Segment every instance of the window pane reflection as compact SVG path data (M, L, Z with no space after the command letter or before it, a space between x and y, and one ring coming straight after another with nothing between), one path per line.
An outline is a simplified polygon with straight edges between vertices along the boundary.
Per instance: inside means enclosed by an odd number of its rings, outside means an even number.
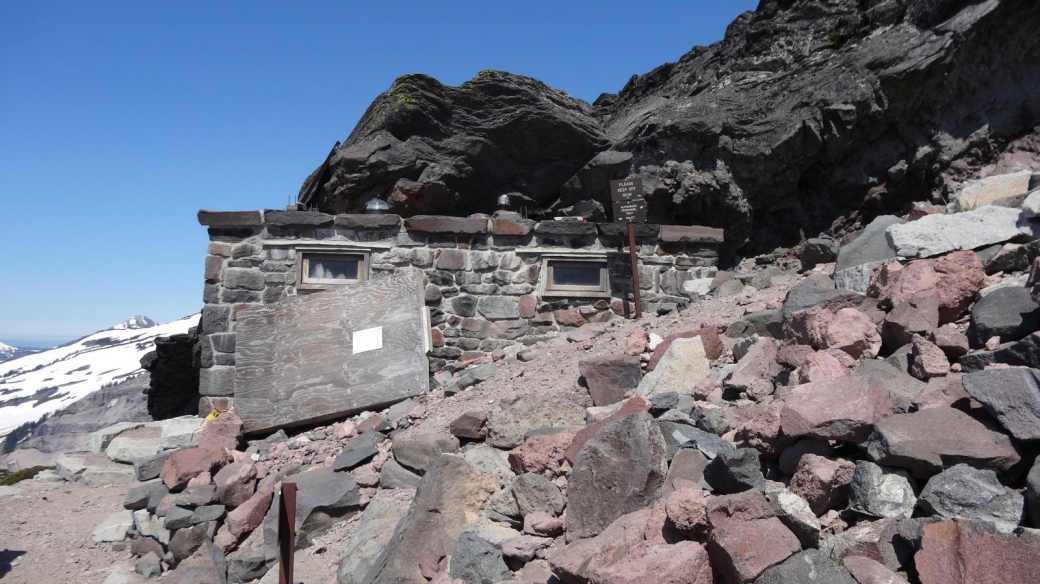
M308 277L312 279L331 280L358 280L359 260L310 259L308 265Z
M599 287L601 284L601 267L597 266L563 266L557 265L553 267L552 284L558 286L580 286Z

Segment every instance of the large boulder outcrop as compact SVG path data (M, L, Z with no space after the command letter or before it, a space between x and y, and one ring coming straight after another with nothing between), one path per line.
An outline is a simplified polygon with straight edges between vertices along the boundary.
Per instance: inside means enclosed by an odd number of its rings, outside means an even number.
M603 94L591 106L529 78L486 70L459 87L447 87L424 75L405 75L374 101L346 141L304 183L298 200L330 213L357 210L372 197L387 198L398 212L464 214L494 210L496 197L507 193L530 209L556 212L584 200L607 202L604 180L630 170L643 178L650 221L726 227L728 245L739 246L750 240L759 248L830 228L835 219L854 210L866 215L931 195L935 187L950 200L968 174L994 162L1008 143L1033 133L1038 124L1040 64L1026 56L1036 53L1040 8L1027 0L975 3L946 0L865 3L857 0L836 0L825 4L768 0L734 20L720 43L695 47L680 59L633 78L616 94Z

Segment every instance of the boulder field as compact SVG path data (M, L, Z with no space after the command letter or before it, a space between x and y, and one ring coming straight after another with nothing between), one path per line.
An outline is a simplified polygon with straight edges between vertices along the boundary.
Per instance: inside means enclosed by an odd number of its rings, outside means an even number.
M282 484L297 484L297 549L308 550L336 525L355 525L333 576L339 584L506 582L599 584L648 581L672 583L1024 583L1040 581L1040 496L1040 367L1038 307L1026 268L1040 265L1040 246L1017 233L994 245L1021 250L1024 259L1007 272L992 269L988 230L978 230L982 243L965 245L966 233L932 228L979 210L948 214L932 211L927 229L906 229L923 219L878 219L845 245L824 238L777 254L744 260L733 272L721 272L701 300L684 313L612 322L559 333L540 345L497 351L482 361L435 373L436 390L377 412L367 412L322 426L246 438L233 411L206 422L181 419L150 425L126 424L92 434L98 458L65 456L58 469L66 479L98 483L133 473L124 511L112 516L94 532L100 542L130 541L141 577L161 575L176 582L272 582L277 573L277 512ZM904 243L914 232L932 248L950 247L946 254L890 255L894 231ZM837 274L843 257L845 271L860 268L861 284ZM463 382L474 367L482 370L480 383ZM1019 225L1032 230L1032 219L1021 216Z

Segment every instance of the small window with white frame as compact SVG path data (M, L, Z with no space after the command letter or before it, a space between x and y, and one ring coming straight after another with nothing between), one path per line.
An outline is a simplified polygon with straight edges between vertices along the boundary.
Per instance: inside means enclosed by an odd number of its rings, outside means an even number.
M545 259L543 268L544 280L542 295L550 297L598 297L607 298L611 296L608 262L605 258L584 258L566 257L554 258L550 257Z
M368 280L369 254L361 251L297 250L298 262L297 288L302 290L315 289L324 289L328 287L362 282Z

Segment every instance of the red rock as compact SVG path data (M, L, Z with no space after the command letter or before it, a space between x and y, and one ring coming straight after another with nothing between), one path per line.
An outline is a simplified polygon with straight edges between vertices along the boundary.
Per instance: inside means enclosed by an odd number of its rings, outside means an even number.
M550 554L547 558L554 572L563 582L587 582L590 572L606 568L623 558L631 548L643 542L646 524L651 512L649 508L619 517L597 536L572 542Z
M749 447L756 448L765 456L774 457L779 455L780 451L792 442L792 437L782 432L781 415L785 402L775 399L769 403L762 403L743 407L741 414L744 420L733 424L736 428L735 436L738 441ZM727 408L728 414L733 415L738 408Z
M937 327L939 322L939 308L940 298L938 290L928 290L917 294L908 300L895 306L881 324L881 334L884 345L889 349L894 350L910 342L914 334L925 334Z
M673 492L664 500L667 517L677 529L691 536L702 535L706 533L708 528L706 507L709 494L701 488L683 488Z
M859 360L854 358L846 352L838 349L826 349L820 352L826 353L833 357L847 370L851 370L859 364Z
M703 477L704 469L709 461L699 450L691 448L684 448L676 452L670 464L664 487L664 494L667 495L673 491L694 486L699 489L699 484Z
M521 581L526 583L535 584L551 584L559 582L553 574L547 561L536 559L524 565L520 573Z
M916 478L927 478L954 464L965 463L977 468L994 470L999 473L1006 471L1022 459L1008 436L991 430L967 414L952 408L933 408L912 413L895 415L879 422L867 445L867 452L871 459L881 465L907 468Z
M479 410L467 412L452 421L449 425L449 430L451 434L459 438L465 438L475 440L484 440L487 435L487 420L490 412L487 410Z
M807 358L802 366L797 369L796 379L799 384L814 382L844 376L846 372L846 368L842 364L836 357L827 352L815 352Z
M643 376L639 357L626 355L583 359L579 360L579 372L584 379L595 406L603 406L612 405L623 400L626 393L637 388Z
M769 386L767 395L772 393L772 378L781 371L779 365L776 361L777 349L775 344L771 338L764 338L752 345L747 352L735 365L731 376L724 384L729 387L744 390L750 394L757 383L765 381Z
M815 306L810 308L793 313L783 322L783 335L784 343L788 345L806 345L816 349L821 349L825 347L825 337L827 329L834 316L832 312L820 306Z
M860 556L847 556L843 562L844 567L849 570L855 580L860 584L906 584L906 580L900 577L883 564L872 559Z
M1040 554L1040 538L1028 535L1021 537L997 532L992 525L985 522L970 522L955 520L924 525L920 551L914 557L921 584L1011 584L1040 582L1040 563L1036 559Z
M214 543L225 555L235 548L238 543L238 537L234 536L228 529L226 525L222 525L218 531L214 539Z
M798 538L775 517L765 519L759 519L748 521L727 521L713 529L709 543L708 550L713 564L728 584L748 584L755 581L767 568L782 562L801 549Z
M443 337L443 333L437 328L432 328L431 331L432 347L439 347L443 346L444 342Z
M828 441L808 438L800 440L791 446L784 449L779 458L779 468L784 474L793 475L796 471L802 457L807 454L813 454L825 457L829 457L834 453Z
M849 488L855 469L855 463L844 459L832 460L813 454L805 454L801 459L797 469L790 483L790 490L807 501L815 514L819 516L831 508L836 508L847 500Z
M827 326L824 338L824 344L821 348L842 350L855 359L872 358L876 357L881 348L881 338L876 326L869 316L853 308L843 308L836 313Z
M216 473L214 480L217 490L218 500L227 507L237 507L249 499L255 491L257 471L255 466L250 460L229 464Z
M722 399L723 391L723 383L715 377L711 376L700 380L694 387L692 391L692 397L698 401L717 401Z
M867 291L867 296L879 299L879 306L886 308L896 306L909 300L918 293L938 289L939 276L934 269L935 260L916 260L904 266L898 261L893 261L878 268L873 272Z
M967 337L956 329L947 326L937 328L933 330L928 334L927 338L942 350L951 361L955 361L969 352L969 341Z
M925 380L935 377L945 377L949 372L950 364L944 352L934 344L919 335L914 335L912 342L912 347L910 359L909 373L919 379Z
M970 408L971 397L964 388L960 380L952 377L938 377L929 379L925 388L913 400L914 407L918 410L953 407L966 411Z
M211 450L222 454L231 451L236 450L242 435L243 422L237 415L231 412L225 412L204 425L199 440L199 448Z
M571 443L564 452L564 459L573 465L578 453L585 444L591 439L604 427L616 421L638 412L650 412L651 403L641 396L637 396L627 399L618 411L609 416L580 429L574 437Z
M647 350L649 339L647 331L641 328L635 328L626 340L625 354L632 356L638 356Z
M964 314L974 301L978 292L982 287L986 277L984 267L974 251L957 251L949 254L938 260L934 266L934 270L939 276L938 288L941 300L939 310L940 324L954 321Z
M213 483L213 477L211 472L203 472L188 481L187 487L189 488L196 485L209 485Z
M273 487L263 484L252 497L235 509L229 512L225 520L225 525L230 533L238 539L249 533L261 524L271 505L274 491Z
M872 276L867 294L878 299L881 307L897 306L921 292L937 290L940 296L939 311L940 324L954 321L965 313L985 281L985 273L981 262L973 251L958 251L937 260L917 260L903 266L897 262L891 262L876 270Z
M359 487L365 487L369 488L378 486L380 479L379 473L369 464L364 464L350 471L350 473Z
M700 329L668 335L654 350L646 369L647 372L653 371L657 364L671 345L674 340L681 338L686 338L701 337L707 359L713 361L719 358L726 349L716 328L708 326L702 326Z
M700 544L690 541L681 541L673 545L659 543L643 542L633 547L619 560L611 565L592 570L589 580L589 584L629 584L635 582L653 582L661 584L712 584L712 571L707 552Z
M510 452L507 459L511 469L517 474L529 473L555 475L561 473L561 464L564 460L564 453L573 441L580 428L570 428L557 433L533 436Z
M946 214L946 206L930 204L923 202L915 202L911 211L908 215L906 219L908 222L917 220L928 215L935 214Z
M669 523L664 499L658 499L653 505L644 530L644 538L647 542L665 544L681 540L683 539L675 529Z
M808 361L810 356L814 355L816 351L812 346L805 344L791 344L782 346L778 351L777 356L778 363L782 364L792 369L797 369L803 367Z
M563 532L564 526L564 519L561 517L555 517L546 512L538 511L529 514L524 517L523 526L523 532L528 534L540 536L554 537Z
M191 479L205 472L208 473L223 461L214 459L213 452L197 447L183 449L175 452L166 460L160 471L160 477L168 488L172 490L179 490L185 488Z
M536 311L536 301L533 295L524 295L519 298L519 310L521 318L526 319L534 318Z
M763 493L756 488L736 494L710 497L706 502L706 518L709 526L714 529L728 522L737 521L750 521L775 517L774 509Z
M358 433L362 433L374 430L386 424L387 420L385 416L381 414L376 414L360 422L357 427Z
M869 435L875 423L893 413L893 405L886 390L877 378L863 376L845 376L793 387L784 402L780 417L780 422L783 433L791 437L807 436L815 438L863 442Z
M586 319L582 317L578 310L577 310L572 306L568 306L567 308L555 310L553 314L558 324L562 326L579 327L587 323Z

